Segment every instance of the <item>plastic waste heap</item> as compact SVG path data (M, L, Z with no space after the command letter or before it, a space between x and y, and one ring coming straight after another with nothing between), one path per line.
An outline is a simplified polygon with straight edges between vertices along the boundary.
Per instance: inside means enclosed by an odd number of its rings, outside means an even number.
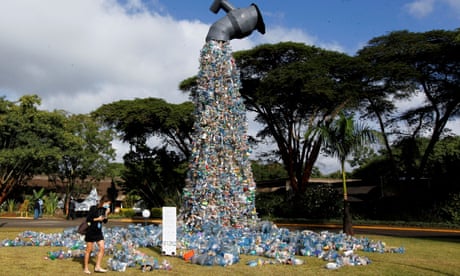
M201 52L200 67L198 78L198 88L192 96L195 106L196 118L191 160L185 188L183 192L183 205L179 215L186 228L192 231L200 231L203 223L210 221L223 226L244 227L253 225L257 219L257 215L255 211L255 185L249 160L250 150L247 139L247 131L246 110L239 93L240 84L239 73L233 58L229 42L220 42L211 39L204 46Z

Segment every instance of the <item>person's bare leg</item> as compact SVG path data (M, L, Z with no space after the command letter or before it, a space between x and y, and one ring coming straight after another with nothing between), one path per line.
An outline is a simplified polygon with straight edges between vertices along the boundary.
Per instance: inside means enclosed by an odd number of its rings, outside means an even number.
M87 242L86 245L86 247L84 259L84 273L89 272L89 261L91 253L93 249L93 242Z
M95 271L105 272L107 270L103 269L102 270L101 263L104 255L105 245L104 240L100 240L102 241L98 241L97 243L99 250L97 256L96 264L95 267Z

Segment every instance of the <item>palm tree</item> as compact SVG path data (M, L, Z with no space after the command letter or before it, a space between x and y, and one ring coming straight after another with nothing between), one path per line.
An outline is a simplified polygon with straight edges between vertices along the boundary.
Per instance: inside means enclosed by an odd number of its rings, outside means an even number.
M345 163L346 159L356 150L366 144L374 142L375 138L372 130L366 126L358 123L354 121L353 115L346 116L343 112L339 113L339 117L328 126L318 128L318 133L321 137L323 141L323 145L327 153L339 159L341 169L343 188L343 201L344 205L343 212L343 232L349 235L354 235L353 230L349 204L348 198L346 178Z

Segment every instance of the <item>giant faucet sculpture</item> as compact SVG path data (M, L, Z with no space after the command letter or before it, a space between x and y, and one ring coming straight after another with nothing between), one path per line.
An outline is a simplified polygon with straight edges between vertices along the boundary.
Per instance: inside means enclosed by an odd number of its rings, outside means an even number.
M210 8L215 14L222 8L227 14L211 26L207 35L205 44L201 50L197 89L192 95L192 99L195 105L195 119L192 149L192 154L183 195L183 204L179 213L179 222L188 231L195 232L200 231L207 225L217 225L236 228L253 226L258 220L255 208L255 191L256 187L253 177L249 158L250 152L247 136L246 110L239 92L241 84L238 70L232 55L229 40L236 38L243 38L249 35L255 30L265 34L265 26L260 11L256 5L252 3L249 7L236 9L226 0L215 0Z
M250 35L254 30L258 30L261 34L265 34L265 25L260 11L257 5L253 4L246 8L235 9L227 0L215 0L210 8L211 12L217 13L221 8L228 14L216 22L211 26L205 41L215 40L218 41L228 41L235 38L243 38Z

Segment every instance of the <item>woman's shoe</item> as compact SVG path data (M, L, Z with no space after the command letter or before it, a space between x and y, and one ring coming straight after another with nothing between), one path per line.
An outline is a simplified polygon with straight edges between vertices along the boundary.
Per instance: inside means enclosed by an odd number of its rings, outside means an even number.
M84 273L86 274L90 274L92 273L88 270L84 270Z
M106 273L108 270L100 268L95 268L95 272L102 273Z

